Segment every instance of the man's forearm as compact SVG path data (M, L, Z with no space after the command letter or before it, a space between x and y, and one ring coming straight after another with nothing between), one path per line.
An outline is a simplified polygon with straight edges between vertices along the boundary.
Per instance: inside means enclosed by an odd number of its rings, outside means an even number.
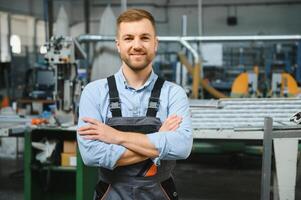
M127 149L119 159L116 164L118 166L125 166L137 163L145 160L149 158L147 157L142 155Z
M123 132L121 135L120 139L119 144L125 147L130 150L149 158L154 158L158 156L160 154L159 153L155 146L150 141L146 135L138 133L128 132Z

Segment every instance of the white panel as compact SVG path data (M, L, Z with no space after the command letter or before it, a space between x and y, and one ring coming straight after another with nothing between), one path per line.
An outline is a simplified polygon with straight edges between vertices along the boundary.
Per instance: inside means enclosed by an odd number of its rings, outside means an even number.
M223 64L223 47L221 43L203 43L201 47L202 54L203 60L204 58L203 65L206 66L222 66Z
M112 75L118 71L121 65L121 64L118 52L114 42L101 42L103 43L98 43L96 46L96 51L98 52L97 56L94 61L91 74L91 80L96 80L101 78L105 78L111 75ZM115 24L116 18L110 6L107 6L101 17L100 22L98 34L110 36L115 35L116 31L116 26L111 24Z
M1 46L0 50L1 54L0 61L3 62L9 62L11 59L9 47L8 29L8 14L0 12L0 37L1 35L0 42Z
M44 45L46 41L45 26L45 22L40 20L38 22L37 20L36 27L36 38L37 36L36 41L38 46Z
M33 51L34 39L35 23L35 19L32 17L27 17L27 42L26 42L29 47L29 51L31 52Z
M55 25L54 31L54 35L59 36L68 36L70 35L69 24L69 19L65 9L63 5L61 5L59 9L59 11Z
M279 199L282 200L294 200L295 198L296 173L297 164L298 143L298 139L290 139L284 138L282 139L274 139L274 148L276 164L277 177L278 183Z

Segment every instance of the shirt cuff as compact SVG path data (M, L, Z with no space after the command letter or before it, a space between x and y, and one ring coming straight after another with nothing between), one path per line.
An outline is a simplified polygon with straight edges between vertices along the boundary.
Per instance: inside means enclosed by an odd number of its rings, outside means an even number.
M109 162L108 168L109 167L112 171L116 166L117 168L117 162L124 153L126 149L126 148L120 145L116 145L112 144L111 146L110 144L110 150L109 148L110 153L108 155L109 157L107 158Z
M147 134L147 135L151 143L154 144L154 145L159 152L159 156L155 158L152 159L152 160L156 166L160 165L160 161L163 157L164 158L168 151L165 134L167 134L164 132L155 132L157 133Z

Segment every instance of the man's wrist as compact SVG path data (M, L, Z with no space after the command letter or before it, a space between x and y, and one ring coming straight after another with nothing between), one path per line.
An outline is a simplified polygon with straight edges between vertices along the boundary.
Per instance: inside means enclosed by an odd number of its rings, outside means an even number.
M126 132L115 130L117 131L116 144L121 145L125 142L126 138L126 134L127 136Z

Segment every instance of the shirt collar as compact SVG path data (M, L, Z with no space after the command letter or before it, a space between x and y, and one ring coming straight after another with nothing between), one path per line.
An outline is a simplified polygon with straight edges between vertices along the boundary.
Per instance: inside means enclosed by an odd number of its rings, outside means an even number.
M122 70L122 66L116 74L118 78L123 84L126 89L128 88L132 89L136 90L135 89L128 85L128 84ZM138 90L136 91L141 90L149 86L157 77L157 75L155 74L153 70L152 70L150 75L145 83L141 87L137 89Z

